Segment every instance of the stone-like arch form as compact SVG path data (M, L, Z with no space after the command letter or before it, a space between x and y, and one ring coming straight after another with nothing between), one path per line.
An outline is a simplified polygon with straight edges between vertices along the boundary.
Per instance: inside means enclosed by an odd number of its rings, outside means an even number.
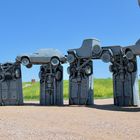
M100 58L101 52L100 42L98 40L94 39L88 39L84 40L81 47L80 48L68 50L68 54L67 59L70 65L68 68L69 78L69 104L72 105L74 104L79 105L92 105L93 103L93 76L92 78L93 72L92 59L95 58Z
M22 86L22 82L21 67L20 63L14 62L16 63L6 62L8 63L0 64L0 105L23 105L23 101Z
M101 59L106 63L111 63L110 68L110 70L113 74L113 81L114 101L114 105L121 106L128 106L139 105L139 96L138 83L137 66L136 55L140 55L140 40L134 45L129 47L113 46L101 47L99 41L95 39L88 39L83 41L81 48L69 50L67 58L69 63L70 63L70 67L68 68L69 76L69 103L72 104L76 104L80 105L84 104L89 105L93 104L93 89L92 76L93 72L92 59Z
M25 55L17 56L16 60L21 63L28 68L31 68L33 64L34 65L41 65L39 74L40 82L40 104L43 105L63 105L63 68L62 64L66 62L66 60L65 56L62 55L62 53L55 49L49 48L47 49L41 49L35 53L34 53L30 55Z
M75 104L82 105L84 104L89 105L93 105L93 78L92 80L93 71L92 60L98 59L102 59L106 63L111 62L110 70L113 74L114 104L118 106L128 106L139 105L139 95L138 84L137 67L137 63L136 56L140 54L140 40L137 41L135 45L125 47L117 46L111 46L101 47L100 42L96 39L86 39L80 48L68 50L67 61L71 64L68 68L69 78L69 104ZM27 55L17 56L15 63L10 63L0 64L0 105L19 105L23 104L22 85L21 67L20 62L28 68L31 68L32 65L37 64L41 65L39 74L40 80L40 105L63 105L63 69L62 64L66 62L65 56L61 55L54 49L48 50L42 50L38 52L31 55Z
M10 63L0 64L0 105L22 105L23 103L22 83L22 79L21 64L22 64L28 68L32 68L32 65L37 65L35 64L41 65L39 74L40 82L40 104L43 105L63 105L63 68L62 64L66 62L66 60L65 56L61 54L58 50L54 49L42 49L37 52L31 55L25 55L17 56L16 58L16 62L14 63Z
M121 106L128 106L139 105L139 95L138 80L137 67L137 63L136 54L133 54L130 49L129 47L113 46L109 46L107 47L102 47L103 49L107 49L108 51L108 59L111 64L109 68L112 73L113 78L113 82L114 100L114 105ZM132 46L134 47L130 46L134 49L131 50L134 50L135 45ZM105 55L104 53L103 55Z

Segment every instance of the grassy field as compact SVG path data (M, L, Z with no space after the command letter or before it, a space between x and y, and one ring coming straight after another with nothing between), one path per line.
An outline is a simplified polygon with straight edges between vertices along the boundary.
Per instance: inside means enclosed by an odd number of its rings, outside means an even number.
M113 79L95 79L94 82L94 98L109 98L113 96L112 80ZM39 91L40 89L39 82L37 82L33 84L29 83L31 82L25 82L27 83L23 83L23 91L24 99L27 100L39 100ZM64 99L68 99L68 85L69 85L68 81L64 81Z

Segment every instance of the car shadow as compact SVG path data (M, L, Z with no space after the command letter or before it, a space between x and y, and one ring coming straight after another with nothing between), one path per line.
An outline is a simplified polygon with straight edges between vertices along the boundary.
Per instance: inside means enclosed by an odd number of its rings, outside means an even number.
M72 108L76 107L80 107L78 108L85 107L94 109L103 110L110 111L114 111L129 112L140 112L140 107L124 107L116 106L112 104L99 105L99 104L90 105L86 106L82 105L72 105L66 104L59 106L54 106L56 105L52 106L54 105L50 106L52 105L49 106L41 105L38 103L24 103L23 106L30 106L45 107L53 107L51 108L56 107L62 107L60 108L65 107L74 107Z
M44 107L66 107L71 106L67 104L61 105L40 105L40 103L25 103L21 106L31 106Z
M38 103L24 103L23 106L42 106Z
M140 107L126 107L116 106L112 104L107 104L103 105L93 104L95 105L86 106L89 108L97 109L101 110L112 111L116 111L129 112L140 112Z

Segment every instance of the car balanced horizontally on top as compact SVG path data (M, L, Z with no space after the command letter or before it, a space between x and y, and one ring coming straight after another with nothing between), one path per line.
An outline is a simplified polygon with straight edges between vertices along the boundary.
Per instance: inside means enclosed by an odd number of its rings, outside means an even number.
M74 105L72 104L85 105L92 105L94 100L93 99L93 69L92 60L100 59L107 63L111 63L109 69L113 74L113 83L114 101L114 105L121 106L126 106L139 105L138 79L137 76L137 63L136 56L140 54L140 39L134 45L123 47L117 45L115 46L109 46L101 47L100 42L96 39L87 39L83 41L81 48L73 49L68 50L68 55L66 56L62 55L62 53L55 49L41 49L37 52L31 55L21 55L16 57L16 62L12 63L0 64L0 86L1 90L0 95L0 105L14 105L23 103L22 88L22 75L21 70L20 63L29 68L34 64L41 64L39 75L40 81L40 105L63 105L63 68L62 64L68 62L70 66L68 67L69 81L69 104Z

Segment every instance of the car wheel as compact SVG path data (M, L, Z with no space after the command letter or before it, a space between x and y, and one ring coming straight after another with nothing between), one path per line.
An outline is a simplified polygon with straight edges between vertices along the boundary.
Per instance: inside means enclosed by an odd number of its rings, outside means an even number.
M31 63L30 62L29 58L25 57L24 56L21 60L22 65L27 66Z
M134 57L134 55L132 51L127 51L126 53L126 57L128 60L132 60Z
M75 60L76 59L74 54L70 53L72 54L68 54L67 59L67 60L69 63L73 63Z
M32 67L32 64L29 64L25 67L30 68Z
M51 62L52 66L58 66L60 63L60 61L58 57L52 57Z
M56 76L55 77L57 81L61 81L62 79L62 72L58 70L56 73Z
M131 62L130 61L127 65L127 68L128 72L133 72L135 67L133 63Z
M93 45L93 53L95 54L99 54L101 51L101 47L99 45L95 45L94 47Z
M106 52L102 54L101 59L103 62L108 63L111 61L111 55L107 52Z

